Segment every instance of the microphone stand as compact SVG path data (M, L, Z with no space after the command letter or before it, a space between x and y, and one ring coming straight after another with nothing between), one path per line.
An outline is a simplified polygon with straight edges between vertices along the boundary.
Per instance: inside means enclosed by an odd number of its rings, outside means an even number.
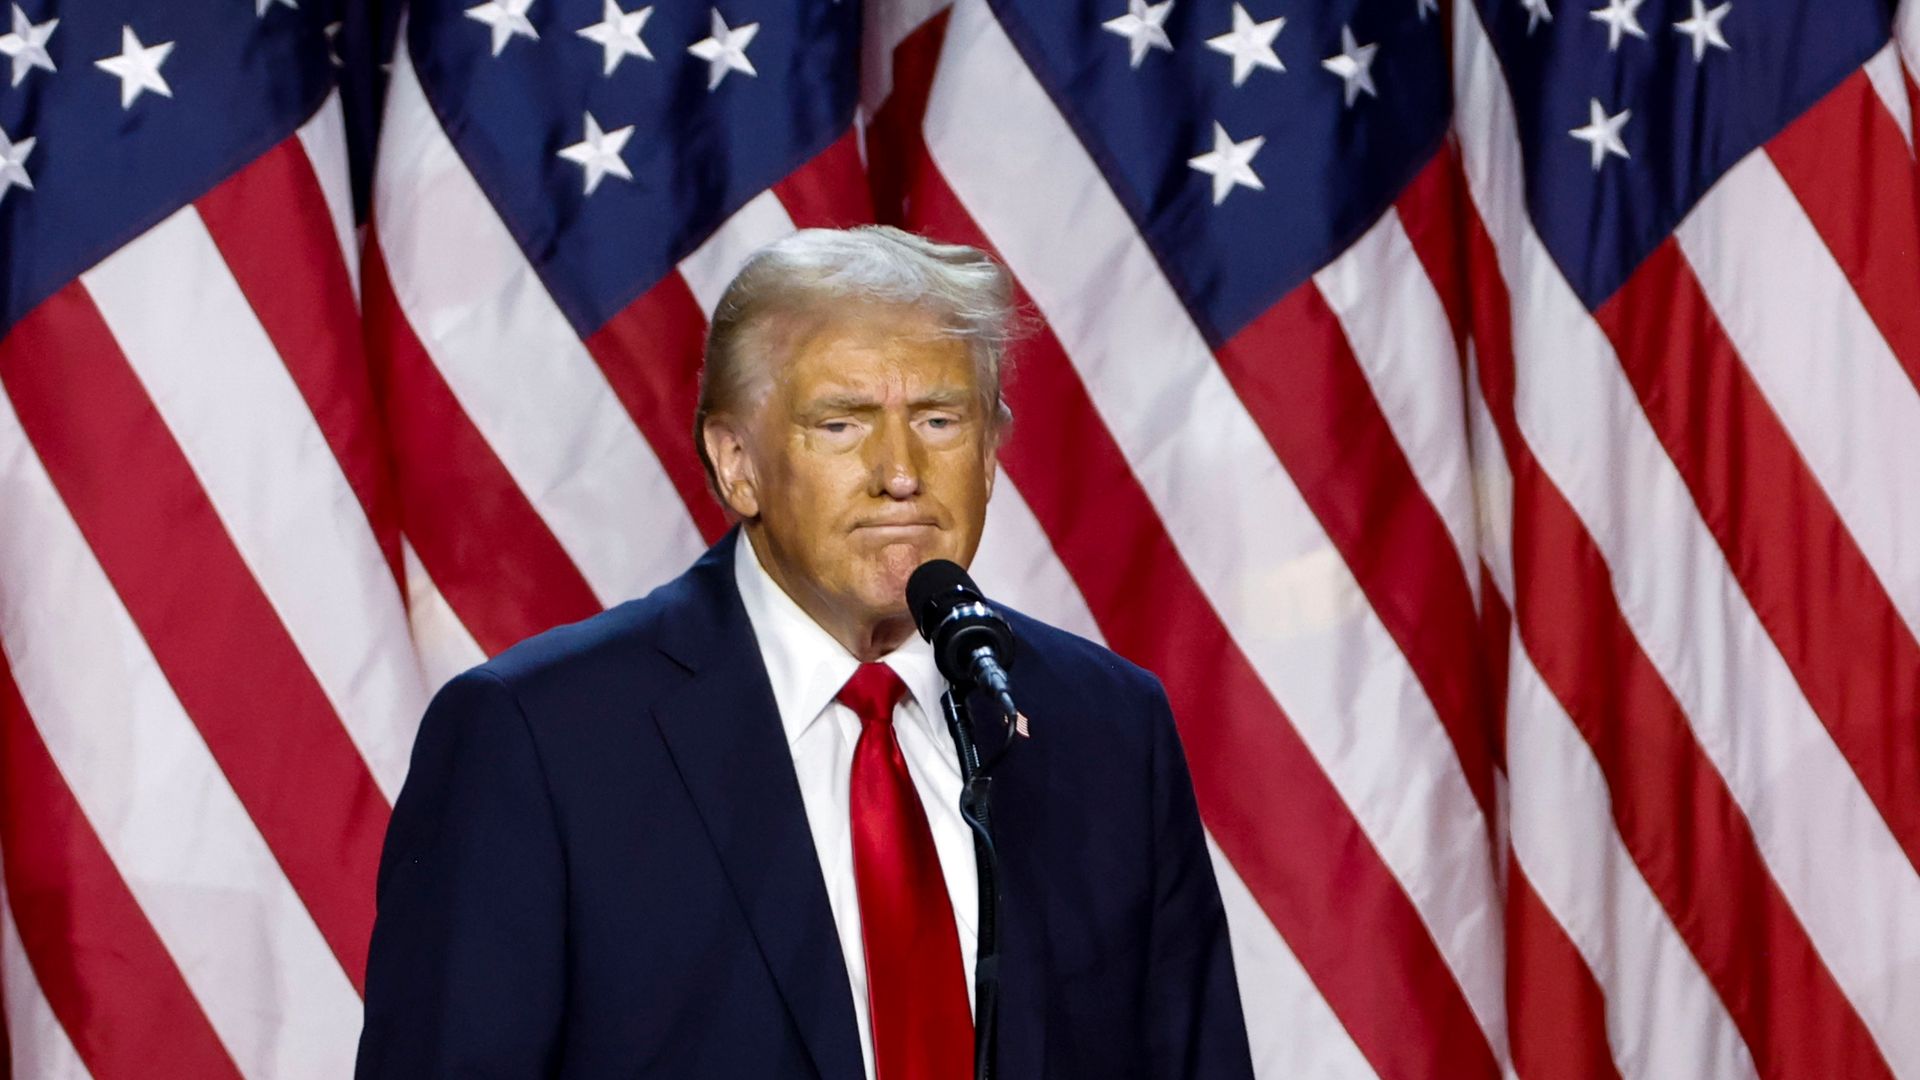
M942 696L943 710L956 747L963 784L959 807L963 819L973 832L979 888L975 983L974 1080L991 1080L997 1040L998 948L997 935L1001 898L997 880L998 862L992 832L991 799L992 783L981 763L963 687L953 686ZM1009 730L1009 745L1014 736Z

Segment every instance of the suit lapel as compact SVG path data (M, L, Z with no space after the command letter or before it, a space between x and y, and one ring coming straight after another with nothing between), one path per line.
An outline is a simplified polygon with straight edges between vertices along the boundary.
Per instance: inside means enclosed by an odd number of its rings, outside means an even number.
M820 1076L834 1080L862 1075L863 1064L849 983L802 799L768 679L732 578L734 532L713 547L687 576L696 593L687 622L663 648L691 674L686 684L655 707L654 718L700 816L767 965Z

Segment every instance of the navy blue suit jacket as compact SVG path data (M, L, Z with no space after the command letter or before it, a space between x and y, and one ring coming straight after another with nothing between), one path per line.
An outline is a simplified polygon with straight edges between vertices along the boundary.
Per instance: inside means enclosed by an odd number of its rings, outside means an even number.
M531 639L446 685L427 710L381 862L358 1073L362 1078L503 1077L619 1077L859 1080L863 1068L849 983L783 729L732 571L732 533L683 576L642 599ZM1021 648L1011 674L1034 737L1015 747L996 775L994 802L1004 900L999 1078L1249 1080L1251 1068L1222 909L1165 694L1151 676L1095 644L1010 613ZM999 739L998 723L981 723L983 750Z

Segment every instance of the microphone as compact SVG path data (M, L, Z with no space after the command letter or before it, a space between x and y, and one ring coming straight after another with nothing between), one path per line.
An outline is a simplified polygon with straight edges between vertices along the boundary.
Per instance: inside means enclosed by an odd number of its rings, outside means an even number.
M940 672L963 691L977 685L994 696L1010 725L1017 716L1006 671L1013 661L1016 641L1008 623L988 604L964 569L949 560L935 559L923 564L912 573L905 588L908 605L919 633L932 644Z

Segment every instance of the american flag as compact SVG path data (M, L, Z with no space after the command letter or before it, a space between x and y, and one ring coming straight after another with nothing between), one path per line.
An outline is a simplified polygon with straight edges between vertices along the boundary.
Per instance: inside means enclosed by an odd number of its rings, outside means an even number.
M705 317L746 253L799 227L882 220L993 249L1017 277L1033 324L1013 358L1014 433L974 574L994 597L1096 639L1161 673L1174 702L1214 852L1260 1077L1920 1078L1920 168L1920 3L1873 0L871 0L867 1L415 0L378 74L371 5L311 0L9 0L0 17L0 814L0 973L15 1076L339 1077L351 1071L378 848L427 692L519 638L642 593L680 571L727 525L705 488L689 434ZM355 105L376 76L387 87L369 188Z

